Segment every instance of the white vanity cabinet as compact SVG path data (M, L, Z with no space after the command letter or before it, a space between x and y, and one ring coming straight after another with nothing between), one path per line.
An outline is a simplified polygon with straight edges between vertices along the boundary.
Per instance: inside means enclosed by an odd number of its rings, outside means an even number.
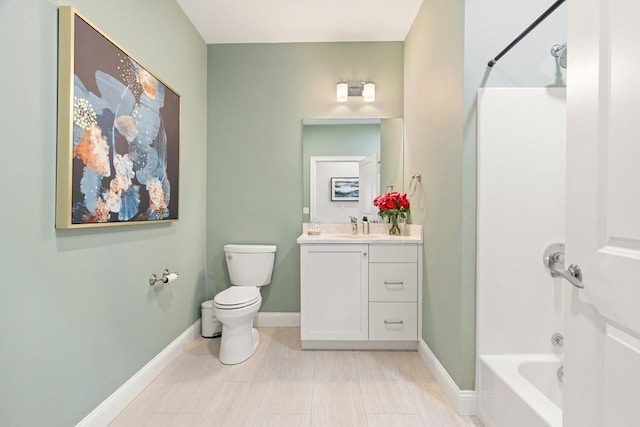
M308 340L368 340L368 335L368 244L314 244L301 246L301 340Z
M327 236L313 238L302 235L299 239L301 254L301 336L303 349L415 349L419 338L421 265L422 241L420 232L419 239L401 241L390 238L337 238L335 243Z

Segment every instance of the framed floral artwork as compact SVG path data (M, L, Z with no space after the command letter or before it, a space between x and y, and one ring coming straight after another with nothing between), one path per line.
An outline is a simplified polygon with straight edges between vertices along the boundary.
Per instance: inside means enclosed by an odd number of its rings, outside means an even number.
M355 177L331 177L330 187L331 201L359 201L359 178Z
M129 224L148 224L178 219L180 116L180 96L72 8L65 6L59 8L58 120L56 218L56 228L74 228Z

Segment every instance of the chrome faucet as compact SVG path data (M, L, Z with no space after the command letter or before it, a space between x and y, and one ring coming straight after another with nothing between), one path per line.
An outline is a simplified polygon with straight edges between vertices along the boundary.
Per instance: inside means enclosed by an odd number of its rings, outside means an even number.
M350 217L351 227L351 231L353 235L357 235L358 233L357 221L357 217L351 216Z

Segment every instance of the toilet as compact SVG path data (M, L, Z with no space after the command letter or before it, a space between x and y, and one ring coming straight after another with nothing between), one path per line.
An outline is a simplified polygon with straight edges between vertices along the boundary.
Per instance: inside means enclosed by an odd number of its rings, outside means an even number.
M249 245L229 244L224 246L225 257L230 279L231 286L215 295L213 302L213 313L222 325L222 336L220 346L219 359L222 364L238 364L250 358L256 350L259 342L259 333L253 326L253 320L261 305L260 287L270 285L276 250L276 245Z

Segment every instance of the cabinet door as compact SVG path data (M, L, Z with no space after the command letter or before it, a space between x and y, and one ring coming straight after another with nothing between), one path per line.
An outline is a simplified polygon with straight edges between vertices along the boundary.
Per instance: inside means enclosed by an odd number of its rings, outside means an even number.
M332 245L315 244L301 246L301 340L368 340L368 245Z

